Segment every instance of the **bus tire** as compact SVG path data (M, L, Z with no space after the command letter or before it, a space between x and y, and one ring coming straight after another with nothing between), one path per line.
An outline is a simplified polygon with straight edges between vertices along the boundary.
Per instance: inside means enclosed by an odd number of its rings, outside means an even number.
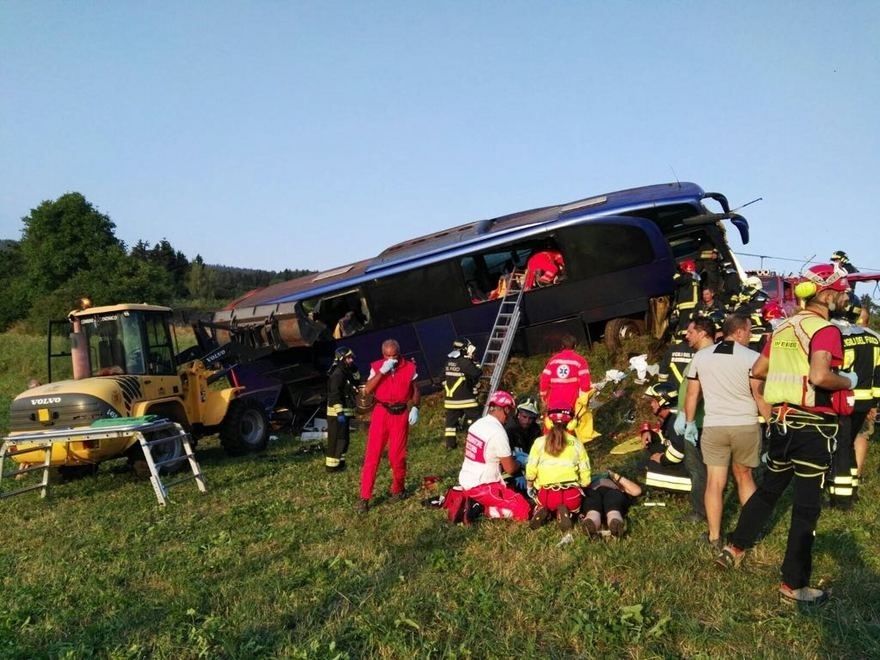
M630 337L642 335L643 328L637 320L628 318L616 318L608 321L605 326L604 337L604 341L607 348L612 351L616 351L620 349L623 341Z
M269 428L268 416L263 406L253 399L237 399L232 401L220 426L219 436L221 444L229 455L237 456L264 450L268 442Z

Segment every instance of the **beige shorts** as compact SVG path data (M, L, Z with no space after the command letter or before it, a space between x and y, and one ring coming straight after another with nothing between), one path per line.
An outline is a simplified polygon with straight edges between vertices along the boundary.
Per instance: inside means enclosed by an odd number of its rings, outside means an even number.
M700 441L700 447L704 464L712 466L727 466L733 463L754 468L760 464L761 436L761 429L759 425L754 425L707 427L703 429Z

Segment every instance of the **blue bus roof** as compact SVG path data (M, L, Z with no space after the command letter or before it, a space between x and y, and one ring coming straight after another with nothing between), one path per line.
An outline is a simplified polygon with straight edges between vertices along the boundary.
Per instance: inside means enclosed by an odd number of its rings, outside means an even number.
M577 219L625 214L636 210L684 203L699 204L704 195L703 189L694 183L682 182L647 186L593 196L565 204L550 206L469 223L399 243L386 249L376 257L270 286L247 294L229 305L226 309L280 303L288 303L356 286L367 280L404 271L473 250L474 244L489 247L496 243L503 243L515 236L519 238L546 231L548 225L562 225Z

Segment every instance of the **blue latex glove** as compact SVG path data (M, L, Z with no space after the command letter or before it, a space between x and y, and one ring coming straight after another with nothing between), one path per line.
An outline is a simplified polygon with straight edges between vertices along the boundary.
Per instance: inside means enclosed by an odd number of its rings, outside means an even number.
M347 420L347 416L343 413L339 413L337 416L337 420L339 424L345 424Z
M848 379L849 379L850 383L849 390L855 389L858 382L858 376L854 372L850 371L840 371L839 375Z
M677 435L683 435L685 431L686 421L685 416L683 412L678 412L675 419L674 424L674 430Z
M382 375L387 374L396 366L397 360L394 358L387 358L380 367L379 370Z
M519 449L513 451L513 455L518 464L523 468L525 467L528 461L528 454L523 451Z
M696 446L698 441L699 433L695 422L691 421L692 422L686 422L683 435L685 440L692 445Z
M513 479L518 490L523 491L527 488L526 480L524 476L518 476Z
M419 417L418 408L414 406L410 410L408 420L410 426L415 425L418 421Z

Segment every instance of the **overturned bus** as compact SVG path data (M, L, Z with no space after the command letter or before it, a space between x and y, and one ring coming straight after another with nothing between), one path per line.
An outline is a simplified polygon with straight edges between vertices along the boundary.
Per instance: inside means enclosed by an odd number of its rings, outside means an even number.
M530 353L555 349L561 334L572 333L585 343L635 332L662 333L672 291L677 262L689 258L705 264L705 254L737 274L732 285L738 287L743 274L728 244L723 220L731 221L744 244L748 242L748 222L732 210L723 194L705 192L694 183L673 183L636 188L466 224L396 244L372 258L250 292L219 312L197 332L201 353L233 340L274 349L265 359L238 368L233 375L236 383L263 391L273 389L277 393L276 408L294 410L320 405L324 392L324 377L337 344L353 348L361 371L380 355L380 341L392 337L400 343L402 354L416 362L423 386L441 381L447 353L454 338L465 335L483 350L500 304L497 288L507 273L527 269L531 256L544 251L560 255L564 267L552 282L526 290L521 300L521 319L517 339L518 351Z

